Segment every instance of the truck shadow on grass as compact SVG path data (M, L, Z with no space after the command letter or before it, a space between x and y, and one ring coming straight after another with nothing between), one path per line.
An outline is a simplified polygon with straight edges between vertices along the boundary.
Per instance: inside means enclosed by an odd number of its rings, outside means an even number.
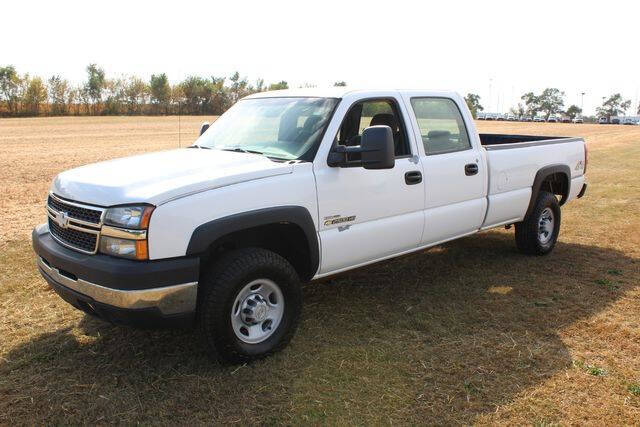
M561 335L564 329L603 310L637 283L637 261L616 250L560 242L552 256L527 258L516 251L511 233L489 232L305 286L305 307L298 333L285 352L247 366L223 366L210 362L192 331L142 331L112 326L87 316L76 325L45 334L11 351L0 363L0 421L40 419L49 422L220 422L287 423L335 421L426 423L430 424L467 423L512 401L517 395L573 365Z

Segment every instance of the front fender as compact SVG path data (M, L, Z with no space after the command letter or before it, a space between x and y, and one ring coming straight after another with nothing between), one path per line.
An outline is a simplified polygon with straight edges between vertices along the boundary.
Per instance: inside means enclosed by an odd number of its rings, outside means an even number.
M216 219L200 225L192 233L187 249L186 255L195 255L203 253L216 241L222 237L231 233L256 227L272 224L284 224L288 223L296 225L302 229L306 237L309 250L311 271L315 273L319 266L319 246L316 227L310 214L306 208L299 206L278 206L248 211Z

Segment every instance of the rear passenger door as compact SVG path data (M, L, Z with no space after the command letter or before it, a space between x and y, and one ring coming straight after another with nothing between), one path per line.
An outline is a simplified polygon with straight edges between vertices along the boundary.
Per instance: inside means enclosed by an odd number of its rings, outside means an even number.
M485 196L486 176L480 152L472 141L460 108L452 98L436 96L423 96L417 95L405 95L405 102L411 111L415 135L418 142L422 141L420 157L424 172L425 194L425 226L421 243L425 245L447 240L478 230L483 222L487 204Z

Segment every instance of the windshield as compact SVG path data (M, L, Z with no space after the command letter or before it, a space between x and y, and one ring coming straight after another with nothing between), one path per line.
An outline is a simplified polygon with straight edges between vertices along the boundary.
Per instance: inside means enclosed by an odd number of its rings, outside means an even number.
M301 159L312 160L303 156L308 153L314 153L334 110L339 100L332 98L284 98L260 98L241 100L216 120L203 135L196 140L195 145L201 147L208 148L254 152L278 159L291 160Z

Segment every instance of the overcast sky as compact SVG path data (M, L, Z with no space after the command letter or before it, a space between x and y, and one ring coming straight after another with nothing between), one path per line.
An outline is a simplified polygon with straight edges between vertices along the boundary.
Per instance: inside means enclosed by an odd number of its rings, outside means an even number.
M584 92L585 113L592 113L604 96L619 91L637 107L640 87L640 0L592 2L582 1L401 1L315 1L204 2L120 1L22 1L3 2L0 65L14 64L20 71L47 77L58 73L77 83L85 79L85 66L92 61L104 67L108 77L132 74L147 78L153 73L165 72L174 83L191 74L224 76L238 70L251 80L262 77L268 83L286 79L292 87L307 83L323 87L345 79L350 86L440 89L479 93L486 111L508 110L524 92L556 87L566 92L566 104L580 104L580 92Z

